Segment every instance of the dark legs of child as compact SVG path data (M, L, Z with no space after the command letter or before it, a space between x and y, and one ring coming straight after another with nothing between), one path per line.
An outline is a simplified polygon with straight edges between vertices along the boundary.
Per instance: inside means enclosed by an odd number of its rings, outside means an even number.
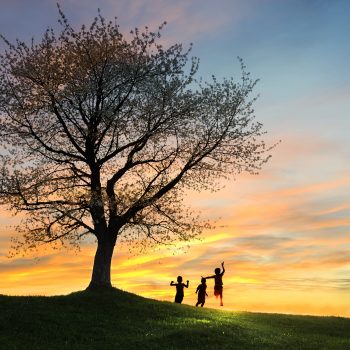
M216 298L220 297L220 306L223 306L223 287L221 286L215 286L214 289L214 294Z
M183 300L184 296L183 294L176 294L175 299L175 303L177 303L181 304Z
M200 305L201 305L202 308L204 306L204 302L200 303L202 302L197 302L196 305L197 308L199 304Z

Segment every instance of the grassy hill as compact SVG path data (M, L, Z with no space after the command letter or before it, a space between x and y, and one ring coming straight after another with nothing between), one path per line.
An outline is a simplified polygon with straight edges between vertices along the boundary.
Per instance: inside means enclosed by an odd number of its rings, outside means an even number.
M91 291L74 293L66 296L44 297L18 297L0 296L0 349L5 350L28 349L32 350L41 349L85 349L117 349L121 350L134 349L160 349L164 350L179 349L240 349L328 349L350 349L350 319L334 317L319 317L239 312L229 312L205 309L142 298L116 289L100 294Z

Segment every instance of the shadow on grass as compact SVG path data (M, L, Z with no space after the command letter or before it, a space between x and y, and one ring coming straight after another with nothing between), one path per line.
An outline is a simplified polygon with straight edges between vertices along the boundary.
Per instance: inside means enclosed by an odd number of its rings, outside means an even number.
M117 349L121 350L136 349L189 349L270 349L350 349L350 340L348 333L350 326L350 319L330 317L314 317L219 311L145 299L132 294L116 290L102 293L87 291L59 297L10 297L0 296L0 342L2 350L11 349L68 349L72 350L85 349Z

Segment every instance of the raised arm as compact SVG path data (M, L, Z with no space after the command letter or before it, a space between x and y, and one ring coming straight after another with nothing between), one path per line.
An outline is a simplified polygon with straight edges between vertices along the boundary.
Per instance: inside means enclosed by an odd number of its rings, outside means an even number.
M175 284L174 281L171 281L170 286L176 286L176 282Z
M222 267L222 271L221 275L223 275L225 272L224 263L223 261L221 265Z
M189 280L187 280L186 284L183 285L187 288L189 287Z

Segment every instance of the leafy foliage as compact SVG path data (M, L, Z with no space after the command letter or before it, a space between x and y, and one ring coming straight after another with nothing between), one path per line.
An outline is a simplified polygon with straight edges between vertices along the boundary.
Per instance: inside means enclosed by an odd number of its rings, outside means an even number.
M131 242L171 243L175 239L188 240L198 235L205 225L184 206L183 199L187 190L216 190L218 179L244 171L256 173L269 158L268 151L262 138L262 125L254 121L253 100L249 97L256 83L250 76L241 60L242 76L238 83L231 78L218 81L214 76L211 82L201 82L195 79L198 68L198 59L189 56L191 50L184 51L180 43L166 48L159 43L162 24L157 32L133 30L127 37L123 36L115 22L108 22L99 14L89 27L73 28L59 8L62 30L58 35L49 27L40 43L8 43L8 50L0 56L0 142L3 148L0 190L1 203L8 205L17 213L23 212L27 215L20 228L24 234L15 247L34 248L43 242L79 243L80 238L92 233L98 240L110 240L113 245L119 237Z

